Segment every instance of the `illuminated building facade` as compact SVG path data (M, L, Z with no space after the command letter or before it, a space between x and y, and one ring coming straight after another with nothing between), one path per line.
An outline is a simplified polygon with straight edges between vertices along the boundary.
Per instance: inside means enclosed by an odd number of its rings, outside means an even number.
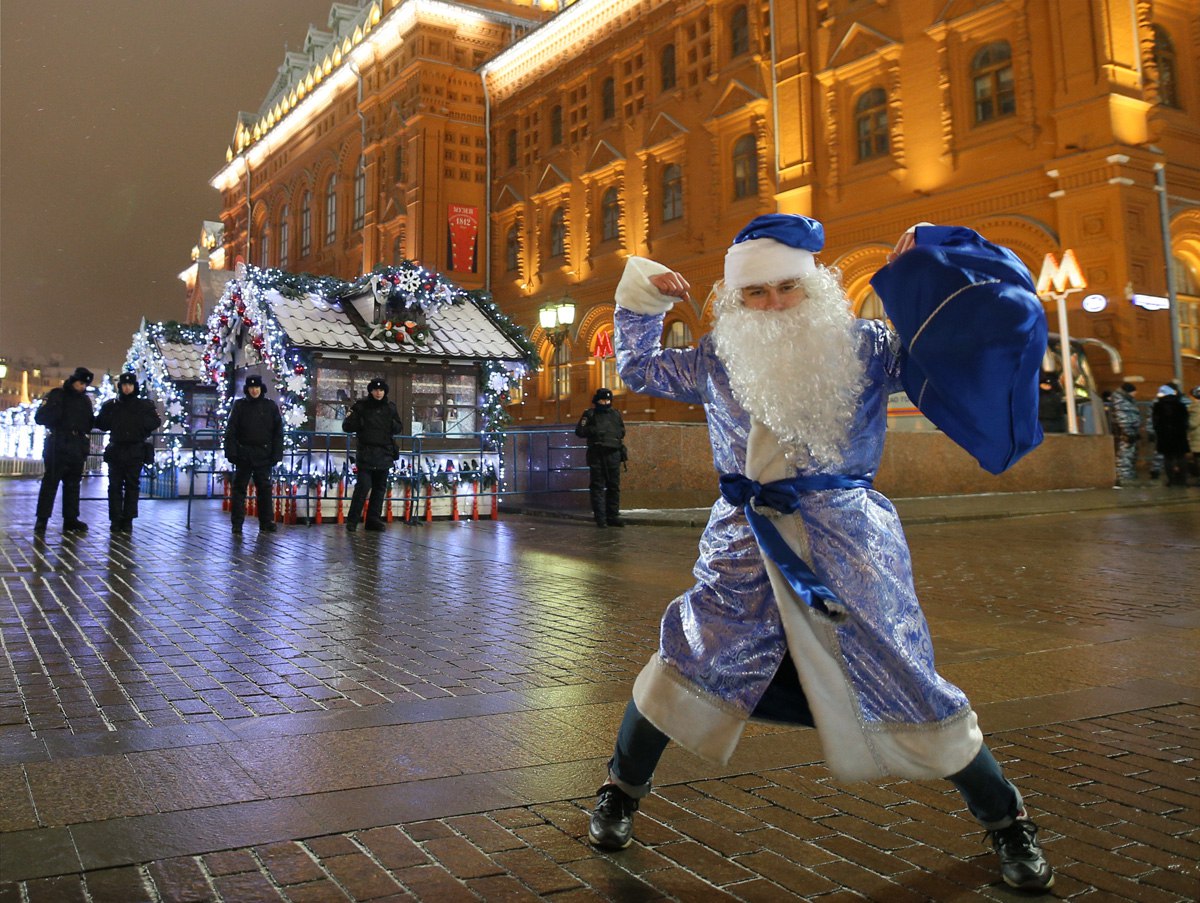
M613 388L627 419L698 420L702 411L622 392L612 356L612 295L628 255L652 256L686 273L698 296L669 314L663 338L668 345L692 344L707 328L705 292L719 274L729 238L753 215L777 210L814 215L827 225L826 263L841 269L858 314L881 315L868 283L901 232L918 220L966 225L1015 250L1037 276L1046 254L1073 249L1090 287L1069 300L1070 334L1114 346L1125 360L1119 377L1099 354L1093 368L1104 386L1137 377L1153 387L1174 375L1169 312L1153 299L1167 297L1167 244L1180 311L1181 358L1187 387L1200 381L1200 12L1192 0L1104 0L1052 3L1029 0L582 0L572 3L466 3L451 7L428 0L387 2L331 12L332 42L312 31L303 54L290 54L265 110L240 122L227 166L213 182L224 191L225 256L345 277L403 257L421 259L468 287L487 286L504 312L528 330L548 366L528 381L513 414L524 423L574 418L601 384ZM566 298L577 306L566 339L557 341L538 326L538 309Z

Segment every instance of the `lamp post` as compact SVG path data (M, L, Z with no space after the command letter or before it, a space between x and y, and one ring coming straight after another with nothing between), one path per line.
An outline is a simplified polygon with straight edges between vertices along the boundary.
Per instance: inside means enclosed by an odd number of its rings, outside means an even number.
M565 294L562 299L542 305L539 309L539 323L545 331L554 349L554 391L556 403L556 422L561 422L560 349L567 337L575 316L575 303Z
M1051 252L1046 254L1036 287L1037 294L1044 299L1052 300L1056 303L1059 328L1060 356L1062 364L1068 426L1068 434L1079 433L1075 399L1075 385L1071 357L1071 347L1067 316L1066 299L1069 294L1083 290L1087 284L1071 248L1064 252L1060 265Z

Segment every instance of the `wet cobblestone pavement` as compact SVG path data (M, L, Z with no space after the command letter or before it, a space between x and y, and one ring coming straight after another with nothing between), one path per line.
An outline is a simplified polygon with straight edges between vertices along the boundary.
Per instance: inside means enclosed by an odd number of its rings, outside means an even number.
M36 481L0 481L0 901L647 900L1008 900L1022 897L999 884L991 849L948 783L916 782L840 785L828 778L813 732L753 725L728 767L710 766L672 746L636 821L636 844L620 854L597 854L583 838L589 808L634 677L653 649L661 609L689 582L699 528L648 515L657 524L597 532L590 522L517 516L351 535L329 525L234 538L217 502L193 506L190 531L183 502L147 502L131 537L99 529L103 504L84 502L91 533L35 539L30 528ZM1064 900L1196 900L1200 871L1200 490L1135 492L900 503L943 674L968 691L997 756L1024 792L1058 875L1053 893Z

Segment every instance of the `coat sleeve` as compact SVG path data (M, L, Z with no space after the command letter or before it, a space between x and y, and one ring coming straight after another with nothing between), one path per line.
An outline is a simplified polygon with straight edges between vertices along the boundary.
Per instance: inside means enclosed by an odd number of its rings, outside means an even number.
M357 433L361 428L361 402L355 402L344 419L342 425L343 432L350 433Z
M63 390L59 389L53 389L46 396L36 412L34 418L36 423L50 429L55 429L59 424L62 414Z
M145 400L144 405L143 429L147 438L162 425L161 417L153 403Z
M110 400L104 403L101 407L96 419L95 424L96 428L102 432L110 432L112 427L111 420L115 402Z
M224 455L230 461L236 463L239 453L237 438L237 424L240 414L240 401L235 401L232 405L226 426L224 440Z
M704 400L700 388L703 382L702 358L699 349L663 349L661 343L664 315L640 314L618 306L614 317L618 373L632 391L701 405Z
M902 343L900 379L906 393L921 412L993 474L1003 472L1043 441L1038 417L1038 379L1047 344L1046 319L1028 270L1012 251L989 242L967 227L917 227L914 247L877 272L871 281Z
M590 439L594 430L594 416L590 408L584 411L579 420L575 429L575 435L580 438L586 439Z
M284 455L284 435L282 417L277 404L272 402L273 435L272 442L272 463L277 464L283 461Z

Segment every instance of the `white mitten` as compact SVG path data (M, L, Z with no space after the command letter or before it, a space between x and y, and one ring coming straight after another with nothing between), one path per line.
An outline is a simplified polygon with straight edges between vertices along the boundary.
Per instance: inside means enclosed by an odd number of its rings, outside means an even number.
M647 258L632 256L627 261L626 266L615 293L616 305L637 313L653 315L663 314L671 308L677 299L660 293L649 280L650 276L672 272L668 267Z

